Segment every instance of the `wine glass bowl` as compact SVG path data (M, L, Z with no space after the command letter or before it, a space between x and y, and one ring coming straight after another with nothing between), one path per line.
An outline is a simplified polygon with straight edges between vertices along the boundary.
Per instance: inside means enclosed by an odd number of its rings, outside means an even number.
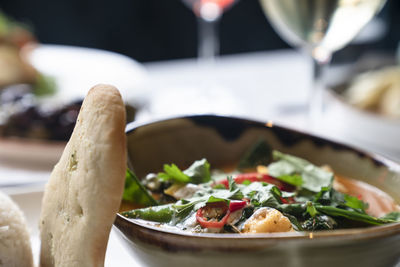
M290 44L303 49L310 55L313 61L313 89L310 93L309 100L309 120L312 126L318 121L322 108L323 68L329 64L333 53L347 45L380 10L387 0L260 0L261 5L265 14L278 34Z
M194 13L198 20L198 57L202 59L214 60L219 52L219 42L217 26L218 22L222 16L222 14L236 2L239 0L182 0L184 4L190 8Z
M383 6L385 0L261 0L262 7L274 28L286 41L295 46L300 46L312 51L317 47L319 51L315 51L315 56L323 56L321 49L327 53L332 53L346 46L361 30Z

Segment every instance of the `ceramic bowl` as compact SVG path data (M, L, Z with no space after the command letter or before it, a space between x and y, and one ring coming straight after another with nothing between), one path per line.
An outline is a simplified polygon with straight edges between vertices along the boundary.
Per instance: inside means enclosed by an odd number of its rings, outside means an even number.
M136 220L130 220L118 214L114 226L122 241L135 258L144 266L241 266L319 266L375 266L394 266L400 259L400 223L369 228L326 231L310 233L240 234L194 234L170 230L148 225ZM144 125L130 124L127 129L129 164L140 178L149 172L159 171L164 163L175 163L184 167L199 158L206 157L213 167L236 163L250 145L261 139L266 140L273 148L305 158L316 164L328 164L339 174L367 182L385 191L400 203L400 165L382 157L371 155L347 146L300 132L277 126L270 122L260 122L237 118L199 115L165 120Z

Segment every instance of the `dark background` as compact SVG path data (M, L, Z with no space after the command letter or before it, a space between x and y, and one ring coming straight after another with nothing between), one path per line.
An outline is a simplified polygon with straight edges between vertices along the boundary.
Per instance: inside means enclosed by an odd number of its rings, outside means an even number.
M40 42L48 44L62 44L104 49L124 54L141 62L156 61L162 60L195 57L197 52L197 27L195 15L179 0L0 0L0 7L6 14L31 26ZM232 8L225 13L220 23L220 38L221 54L227 54L288 48L287 44L278 37L266 19L257 0L241 0ZM383 39L377 40L367 44L368 49L381 50L394 50L397 46L400 36L400 0L389 0L380 15L388 22L388 30ZM347 54L354 54L349 46ZM360 51L359 45L356 51Z

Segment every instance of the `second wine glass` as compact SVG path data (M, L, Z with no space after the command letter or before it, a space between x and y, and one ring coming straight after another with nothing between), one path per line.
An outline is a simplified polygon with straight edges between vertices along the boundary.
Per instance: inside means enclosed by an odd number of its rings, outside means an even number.
M318 118L322 110L322 103L323 83L322 78L323 68L328 65L332 57L332 53L344 47L351 41L382 7L386 0L260 0L264 12L277 32L288 42L292 45L303 48L312 57L313 65L313 89L310 93L309 102L309 120L315 130Z

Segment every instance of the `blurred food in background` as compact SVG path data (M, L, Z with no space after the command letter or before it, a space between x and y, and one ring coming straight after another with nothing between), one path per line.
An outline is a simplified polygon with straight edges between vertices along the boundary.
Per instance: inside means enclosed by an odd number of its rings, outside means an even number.
M38 42L29 27L23 24L16 22L0 11L0 129L0 137L13 137L60 141L64 141L68 140L72 132L82 101L81 99L73 100L65 104L54 103L51 96L55 94L58 88L54 78L40 72L29 62L28 57L29 53L34 49ZM127 104L127 117L128 121L133 121L137 109Z
M36 41L32 33L24 26L12 20L0 11L0 89L13 84L21 83L34 84L38 81L38 73L32 65L28 63L23 52L25 47L26 47L30 44L35 43Z
M0 117L0 136L12 136L61 140L68 138L72 130L79 108L79 104L75 103L70 106L55 110L45 110L41 105L41 97L54 94L56 90L56 86L52 78L44 75L32 66L28 59L27 54L37 42L36 38L26 25L21 24L13 20L3 13L0 12Z
M374 70L362 73L356 76L350 83L343 95L346 100L352 105L356 107L390 117L400 119L400 66L390 66L378 70Z

